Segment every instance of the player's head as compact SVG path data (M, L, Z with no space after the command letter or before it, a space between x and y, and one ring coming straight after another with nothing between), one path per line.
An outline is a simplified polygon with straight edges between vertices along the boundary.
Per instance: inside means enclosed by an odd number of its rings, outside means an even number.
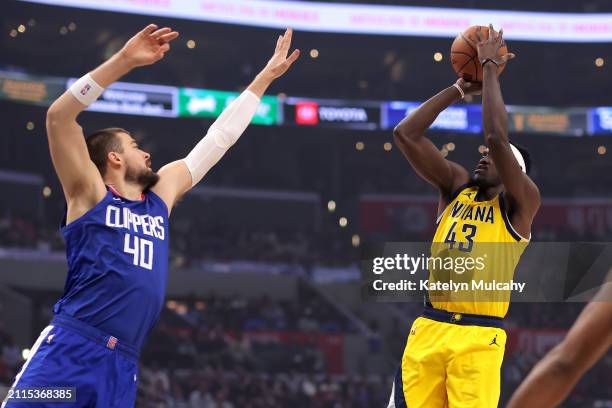
M127 182L135 183L141 186L145 190L154 186L159 179L159 175L152 170L151 165L150 154L140 149L137 142L133 138L129 132L121 128L105 128L97 131L88 136L86 140L90 157L104 178L112 172L122 174Z
M474 171L473 180L475 184L482 188L495 187L501 185L502 182L494 162L491 159L488 155L488 148L485 148L482 154L482 157ZM510 142L514 154L515 156L519 155L524 163L525 167L525 172L529 174L531 166L531 161L529 152L523 147L515 143ZM517 156L517 161L519 161Z

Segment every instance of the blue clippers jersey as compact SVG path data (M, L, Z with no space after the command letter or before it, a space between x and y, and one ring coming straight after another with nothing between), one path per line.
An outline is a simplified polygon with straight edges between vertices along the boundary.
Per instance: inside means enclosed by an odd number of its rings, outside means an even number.
M145 192L143 201L131 201L118 196L110 189L103 200L82 216L66 226L64 221L61 231L66 243L68 273L63 296L54 307L55 314L68 315L78 319L140 349L146 337L155 324L163 305L168 264L168 209L162 199L151 191Z

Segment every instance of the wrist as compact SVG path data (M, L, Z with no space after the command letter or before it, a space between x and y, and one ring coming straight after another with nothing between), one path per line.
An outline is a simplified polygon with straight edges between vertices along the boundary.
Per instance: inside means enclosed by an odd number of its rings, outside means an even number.
M495 59L488 57L487 57L480 59L481 65L485 70L488 67L493 67L496 69L497 69L499 65L497 61L495 61Z
M456 93L460 94L458 95L460 99L464 99L466 94L465 89L462 88L459 84L455 83L450 87L455 88L455 93Z
M117 65L118 68L126 73L137 67L137 65L134 60L127 55L122 49L112 56L110 60Z
M255 94L258 98L262 98L268 88L272 82L274 78L270 75L264 71L263 71L258 74L252 82L247 88L247 89Z
M268 86L273 82L275 78L274 77L271 72L268 71L266 67L263 70L258 73L255 79L257 81Z
M452 103L453 103L459 100L463 99L466 92L461 86L456 83L453 84L447 88L447 92L448 92L452 95L453 99ZM462 93L463 90L463 95Z

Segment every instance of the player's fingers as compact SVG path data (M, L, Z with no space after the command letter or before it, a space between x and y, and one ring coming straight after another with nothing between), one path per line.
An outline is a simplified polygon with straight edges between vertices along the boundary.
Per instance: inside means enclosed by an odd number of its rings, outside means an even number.
M277 40L275 49L275 53L279 50L281 42L283 38L282 34L281 36L280 34Z
M516 58L516 54L512 53L508 53L505 55L505 59L506 61Z
M171 28L167 27L166 27L159 29L151 33L150 36L151 37L155 39L159 39L161 36L171 32L172 31Z
M300 51L299 49L295 49L286 61L289 67L290 66L298 59L300 55Z
M497 38L497 34L494 29L492 24L489 24L489 39L495 39Z
M164 54L170 49L170 45L168 43L164 43L157 52L156 55L156 56L158 60L162 58L163 58Z
M160 41L162 43L167 43L175 39L179 36L179 33L175 31L163 35L157 40Z
M292 29L288 27L281 43L281 49L287 53L291 44L292 34Z
M503 37L503 29L502 27L498 33L498 38L502 39Z
M141 35L145 36L150 34L155 31L158 27L156 24L148 24L144 29L139 32L139 35Z
M481 32L481 30L479 26L478 29L475 31L478 42L480 42L484 41L484 38Z

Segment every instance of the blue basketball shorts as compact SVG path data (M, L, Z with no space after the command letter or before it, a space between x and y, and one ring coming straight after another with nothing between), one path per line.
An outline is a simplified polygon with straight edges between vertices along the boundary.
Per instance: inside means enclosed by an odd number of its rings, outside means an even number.
M133 407L135 403L138 371L138 351L133 347L121 342L116 338L71 317L60 315L55 317L41 333L31 350L21 370L16 376L12 388L22 394L27 390L44 388L49 389L70 388L74 389L75 402L45 402L41 401L21 402L15 397L4 401L0 408L64 408L87 407L98 408Z

